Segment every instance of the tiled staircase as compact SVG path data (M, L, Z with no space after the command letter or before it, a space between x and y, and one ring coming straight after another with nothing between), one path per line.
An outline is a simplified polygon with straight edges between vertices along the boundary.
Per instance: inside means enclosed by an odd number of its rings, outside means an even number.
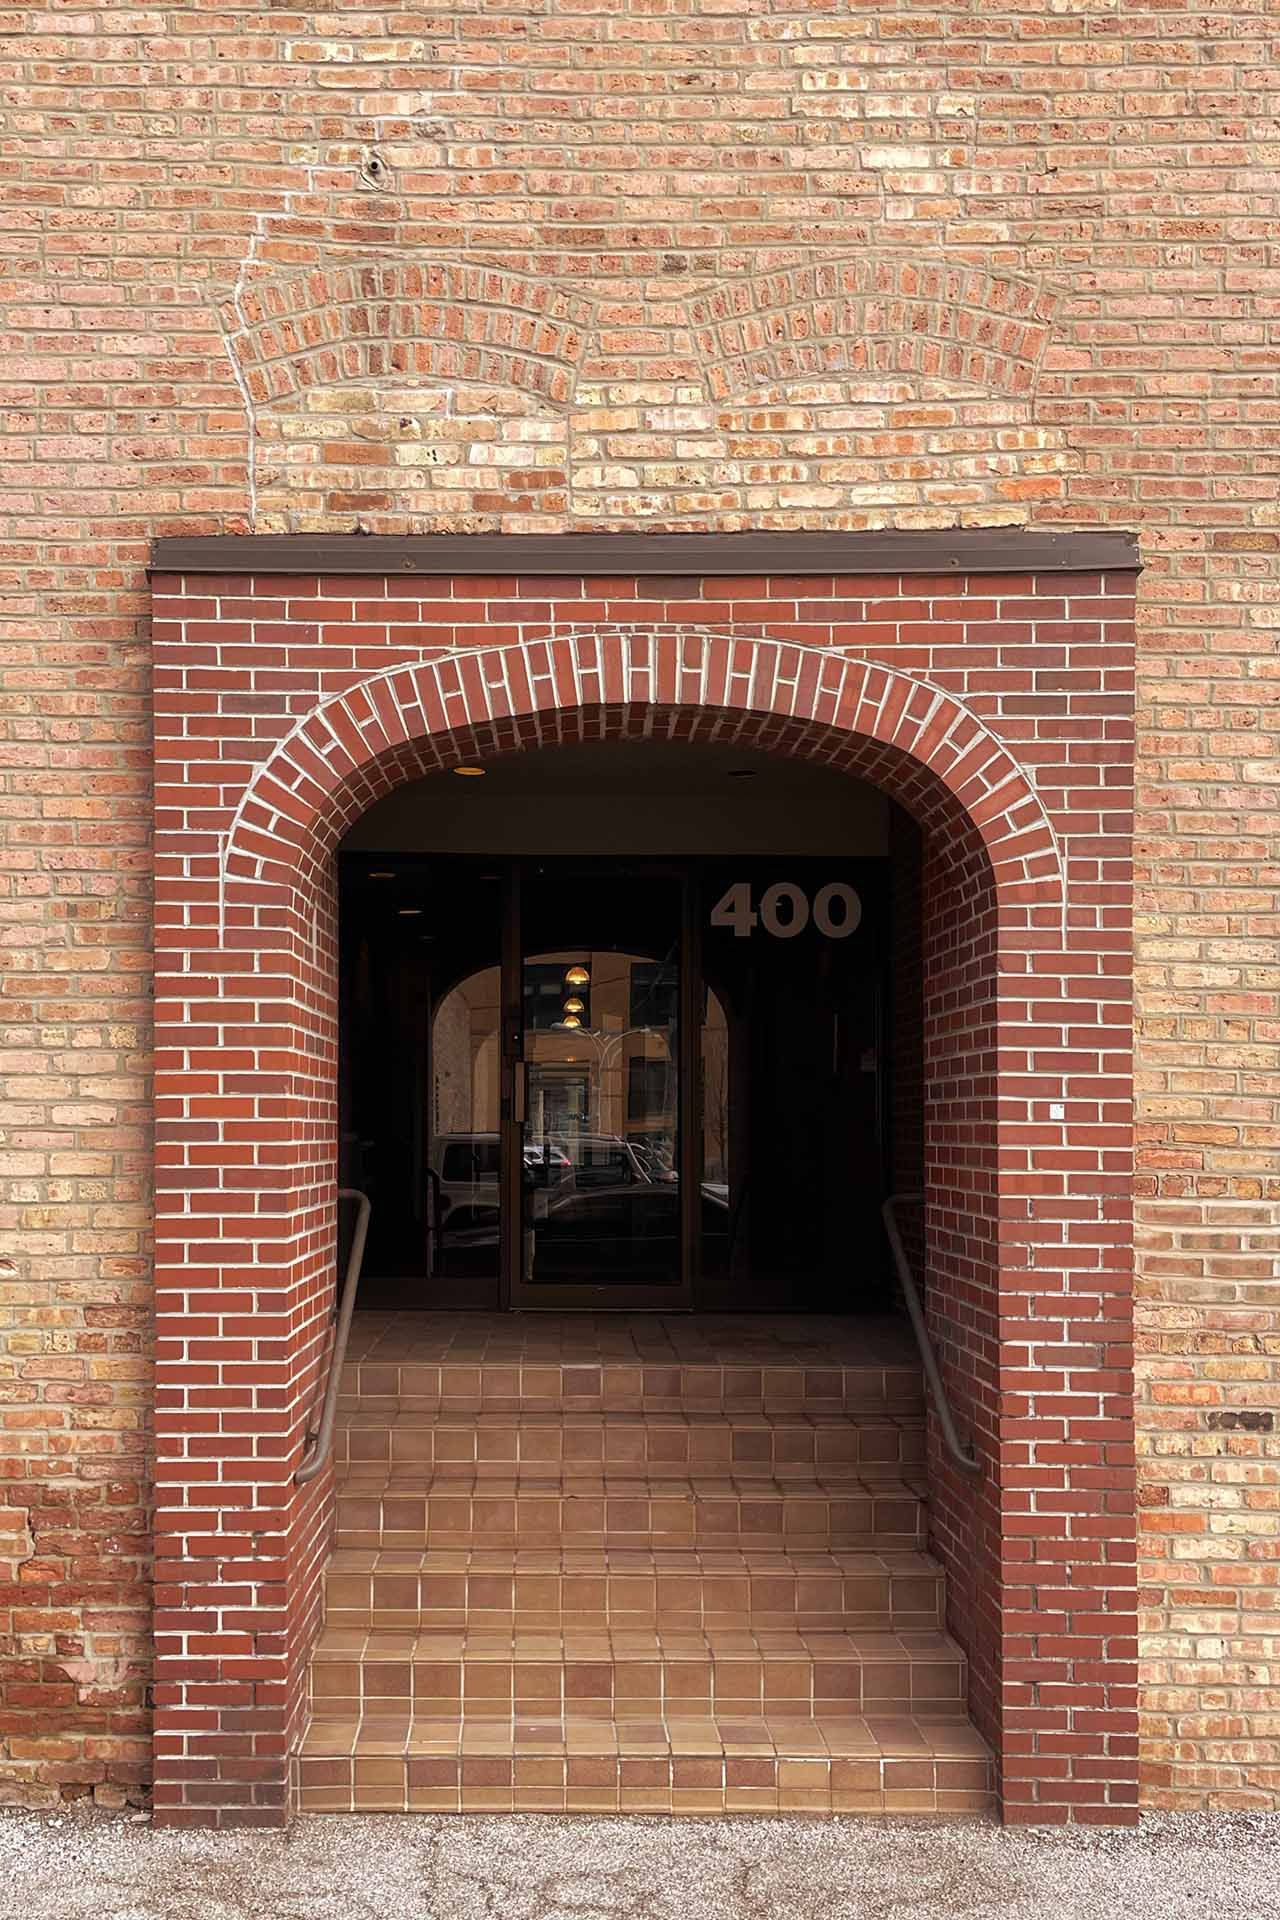
M381 1314L360 1316L350 1349L338 1441L337 1538L326 1578L326 1617L309 1673L311 1717L295 1763L303 1810L961 1813L991 1804L990 1757L965 1716L965 1656L942 1628L942 1571L923 1549L921 1374L895 1323L844 1320Z

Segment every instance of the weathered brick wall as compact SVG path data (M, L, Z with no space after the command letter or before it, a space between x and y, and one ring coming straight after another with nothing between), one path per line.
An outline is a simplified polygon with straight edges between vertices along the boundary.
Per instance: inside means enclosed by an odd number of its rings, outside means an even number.
M143 567L152 535L182 530L829 526L1014 522L1133 525L1143 534L1138 962L1147 1798L1155 1803L1276 1799L1265 1677L1275 1646L1277 1144L1275 622L1277 495L1276 18L1262 5L1023 0L996 11L953 0L898 5L538 0L517 7L137 8L86 0L69 10L13 6L1 15L4 459L0 460L4 974L0 1397L3 1611L14 1642L0 1701L0 1769L22 1795L126 1788L143 1766L146 1333L148 664Z

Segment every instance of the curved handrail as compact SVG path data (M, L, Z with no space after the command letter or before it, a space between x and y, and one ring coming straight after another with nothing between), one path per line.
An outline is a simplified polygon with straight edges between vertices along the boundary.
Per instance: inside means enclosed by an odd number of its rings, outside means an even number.
M332 1445L341 1372L346 1351L367 1236L371 1205L367 1195L356 1189L339 1189L337 1199L358 1201L359 1210L336 1319L336 1327L318 1426L309 1428L302 1460L294 1475L295 1484L301 1486L315 1478L323 1468Z
M915 1279L907 1259L895 1213L896 1206L903 1203L924 1203L924 1193L904 1193L891 1196L884 1201L881 1211L899 1279L947 1450L957 1466L968 1473L981 1473L982 1464L978 1457L961 1443L927 1327Z

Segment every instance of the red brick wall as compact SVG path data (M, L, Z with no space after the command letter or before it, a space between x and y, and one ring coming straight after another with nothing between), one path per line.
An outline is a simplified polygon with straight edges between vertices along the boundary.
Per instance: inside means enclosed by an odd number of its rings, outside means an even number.
M1129 1277L1124 1258L1129 1139L1127 1029L1103 1026L1129 975L1126 777L1131 762L1132 576L525 581L159 577L156 581L158 1292L161 1349L158 1480L165 1605L157 1646L157 1801L169 1821L282 1819L287 1752L314 1612L316 1554L326 1497L294 1494L333 1254L336 1141L332 850L345 828L381 792L457 759L604 733L741 739L817 759L882 784L924 830L929 1301L958 1403L985 1464L977 1483L936 1466L938 1541L958 1580L952 1622L974 1659L974 1707L1000 1753L1008 1817L1126 1819L1137 1806ZM970 633L980 628L993 663L982 689L968 683Z
M925 1304L933 1341L964 1440L982 1460L1002 1451L1002 1372L1011 1355L1000 1351L1026 1307L1007 1299L1019 1276L1001 1274L1000 1203L1017 1210L1018 1180L998 1178L1002 1143L1011 1176L1020 1163L1018 1152L1000 1139L996 1108L1002 1095L1013 1112L1011 1081L1026 1064L1030 1041L1017 1016L999 1025L999 899L980 836L967 821L953 826L954 846L943 850L934 834L924 841L921 941L924 1058L925 1256L930 1288ZM988 1473L976 1482L951 1460L934 1420L929 1435L931 1538L947 1572L947 1621L970 1655L970 1704L976 1720L1001 1758L1005 1800L1037 1797L1019 1790L1017 1750L1008 1755L1003 1735L1005 1635L1002 1628L1003 1490ZM997 1076L997 1045L1008 1063L1003 1088ZM1044 1100L1021 1111L1045 1113Z
M1008 524L1132 526L1142 533L1138 879L1138 1290L1146 1795L1151 1804L1274 1803L1278 1790L1257 1662L1275 1659L1277 1103L1274 617L1280 533L1275 524L1274 16L1260 4L1046 7L904 0L895 8L655 9L621 0L403 15L370 0L298 8L141 10L83 0L70 11L11 6L0 19L0 68L7 99L0 334L6 418L0 473L4 1149L0 1169L6 1322L0 1328L0 1606L13 1648L0 1679L0 1776L16 1798L132 1791L145 1762L149 1363L149 641L143 568L156 533L286 528L432 530Z
M922 883L923 852L919 830L912 818L895 808L889 822L891 952L887 1033L890 1075L887 1121L888 1134L889 1192L920 1192L924 1179L924 1147ZM923 1253L923 1217L919 1209L903 1210L899 1225L909 1254L919 1263Z

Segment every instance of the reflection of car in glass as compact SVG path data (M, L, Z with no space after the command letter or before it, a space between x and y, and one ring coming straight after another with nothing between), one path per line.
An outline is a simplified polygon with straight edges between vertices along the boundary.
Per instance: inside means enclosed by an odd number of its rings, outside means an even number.
M432 1143L428 1177L433 1189L435 1228L442 1233L497 1225L499 1193L500 1143L498 1134L472 1133L439 1135Z
M577 1135L545 1143L563 1153L570 1163L571 1171L566 1183L576 1190L595 1189L606 1186L626 1186L649 1182L650 1177L643 1159L634 1145L618 1136Z
M563 1190L550 1201L544 1216L535 1222L539 1245L552 1257L558 1270L578 1267L604 1278L626 1275L633 1279L645 1272L671 1269L677 1258L680 1230L680 1197L678 1184L671 1180L647 1181ZM723 1234L727 1201L716 1188L702 1187L703 1233Z
M501 1155L498 1133L445 1133L433 1140L428 1177L436 1189L436 1218L440 1232L455 1235L465 1230L488 1229L496 1235ZM529 1143L522 1154L529 1184L552 1185L570 1175L573 1166L562 1149L548 1143L545 1148Z
M652 1140L632 1137L627 1144L648 1179L655 1182L670 1182L679 1178L673 1166L670 1149Z
M615 1136L583 1135L526 1142L522 1153L529 1227L550 1239L577 1265L613 1260L625 1266L648 1265L661 1256L658 1242L676 1242L679 1231L679 1178L651 1147ZM499 1232L499 1138L497 1133L441 1135L432 1148L432 1173L439 1183L440 1234L456 1247L495 1245ZM723 1233L729 1190L721 1183L703 1183L704 1231Z

